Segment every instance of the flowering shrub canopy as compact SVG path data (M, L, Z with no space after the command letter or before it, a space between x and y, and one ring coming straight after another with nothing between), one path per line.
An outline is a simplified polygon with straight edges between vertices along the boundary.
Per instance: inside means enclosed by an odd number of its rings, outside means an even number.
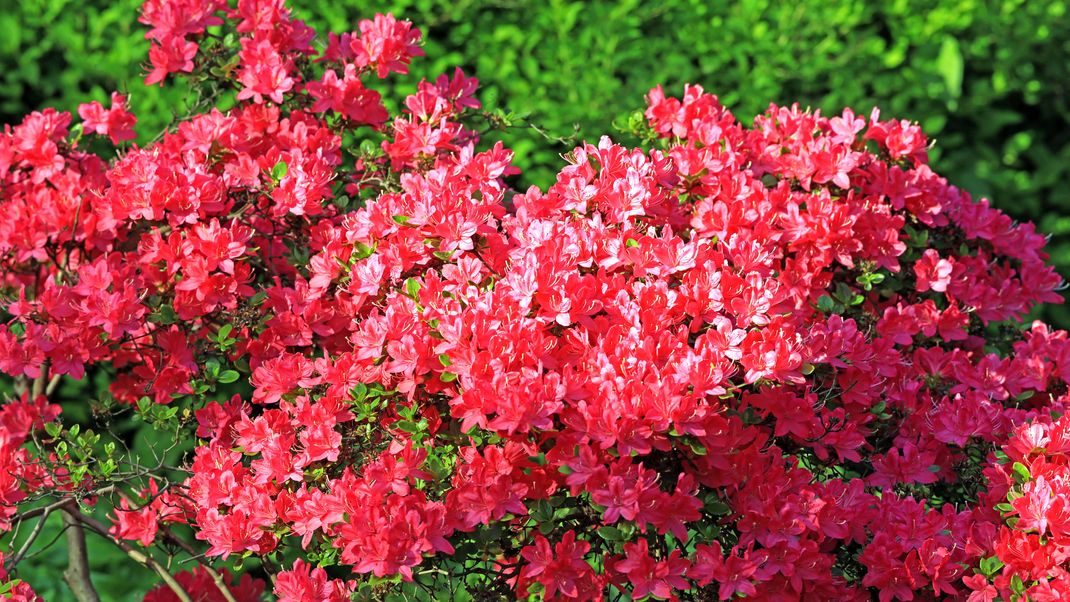
M15 378L20 393L0 407L0 527L6 530L62 511L76 530L106 537L162 578L145 600L332 601L400 594L417 599L731 599L905 600L939 598L1059 600L1070 593L1067 419L1070 348L1066 333L1019 321L1037 304L1058 301L1059 277L1045 264L1044 237L946 182L927 165L928 139L910 122L772 106L748 128L698 85L673 98L657 87L630 125L646 147L627 149L606 138L572 150L550 189L510 190L511 151L479 140L511 117L479 110L476 80L459 71L419 85L392 116L375 86L421 55L419 29L385 14L361 22L356 32L320 37L276 0L147 0L141 17L152 43L148 84L182 75L204 104L145 148L121 146L136 126L122 96L80 107L81 122L48 108L0 135L0 284L8 295L0 328L0 370ZM110 374L110 396L90 401L96 426L134 415L176 442L198 442L176 461L147 466L122 449L126 441L66 419L50 399L60 381ZM16 575L26 550L3 548L5 591L20 601L36 597ZM195 558L193 568L172 574L166 554Z

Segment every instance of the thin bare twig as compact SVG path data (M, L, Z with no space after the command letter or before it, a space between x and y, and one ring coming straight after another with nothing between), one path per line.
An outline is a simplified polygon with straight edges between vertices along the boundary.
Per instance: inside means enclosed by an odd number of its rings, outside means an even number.
M8 569L9 571L15 567L25 556L28 551L39 535L52 510L52 507L45 507L41 517L19 550L11 559Z

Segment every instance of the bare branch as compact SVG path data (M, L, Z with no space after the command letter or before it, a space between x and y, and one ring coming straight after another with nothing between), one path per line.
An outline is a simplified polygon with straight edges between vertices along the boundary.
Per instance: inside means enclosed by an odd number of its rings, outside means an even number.
M15 567L21 561L28 551L39 535L52 510L52 507L45 507L41 517L19 550L11 559L8 568L9 571Z
M45 395L50 398L53 394L60 383L62 379L62 375L56 373L49 381L45 389Z
M49 378L48 373L48 366L46 363L41 369L41 374L33 380L31 391L31 399L35 399L45 393L47 383Z

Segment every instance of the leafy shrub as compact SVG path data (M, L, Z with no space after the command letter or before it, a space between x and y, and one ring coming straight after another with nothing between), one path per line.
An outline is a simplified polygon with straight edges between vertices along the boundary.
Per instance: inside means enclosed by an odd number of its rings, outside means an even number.
M369 11L389 11L424 25L429 58L400 87L408 92L421 77L432 78L459 65L484 82L483 100L488 107L504 107L530 118L555 144L531 128L513 128L501 137L517 154L522 183L551 184L560 154L582 139L594 140L626 122L638 96L659 83L675 89L692 80L715 86L724 102L745 116L762 112L770 102L799 104L837 113L846 105L865 115L877 104L890 113L917 120L939 142L932 163L961 186L989 199L1017 219L1035 221L1055 239L1049 248L1061 273L1070 274L1070 196L1062 184L1070 174L1070 121L1065 84L1070 78L1065 57L1070 50L1070 17L1062 0L965 0L870 2L790 3L755 0L710 3L703 0L502 2L426 0L299 0L293 4L316 26L343 31ZM147 45L130 17L137 0L25 0L0 18L0 98L0 118L13 123L30 110L52 105L72 109L88 95L103 101L109 91L125 89L125 78L145 56ZM132 104L142 121L142 140L150 139L171 120L172 113L188 114L177 93L131 85ZM1064 327L1070 325L1066 308L1047 308L1046 316Z
M513 190L513 150L480 137L516 118L480 105L476 81L459 69L425 82L399 103L375 90L424 54L421 31L387 14L360 21L356 32L320 38L279 1L148 0L141 11L150 39L148 81L181 80L191 115L145 146L128 146L139 126L122 93L78 106L79 121L55 108L32 113L0 136L0 281L5 299L0 327L0 371L14 378L15 395L0 406L0 589L20 600L35 599L20 573L48 515L62 515L68 544L67 581L78 600L93 600L83 534L108 542L161 579L144 600L259 600L267 589L286 602L390 598L425 599L775 598L911 600L915 597L1065 596L1064 558L1019 563L1021 545L1063 547L1064 507L1046 498L1045 458L1060 467L1070 379L1070 343L1065 332L1020 320L1038 305L1061 300L1043 236L949 183L928 166L930 142L917 124L844 110L833 117L777 105L745 124L699 86L685 86L679 99L655 86L642 115L627 122L634 149L604 139L569 150L550 187ZM59 405L64 385L103 373L108 393ZM169 447L151 461L121 429L136 419Z

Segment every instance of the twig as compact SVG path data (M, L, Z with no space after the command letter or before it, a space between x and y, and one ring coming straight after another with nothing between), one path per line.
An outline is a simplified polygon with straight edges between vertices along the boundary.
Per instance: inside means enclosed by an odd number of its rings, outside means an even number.
M16 554L12 558L9 565L8 570L13 569L22 559L26 554L39 535L52 510L51 506L45 508L40 519L23 544Z
M84 531L77 521L77 508L66 507L63 511L63 520L65 525L69 527L67 531L68 555L68 566L64 573L64 578L78 602L100 602L100 598L91 581L87 547Z
M50 550L55 543L61 538L65 536L70 527L65 524L53 537L52 539L43 546L31 553L28 553L23 560L29 560L37 556Z
M41 374L36 378L34 380L32 384L31 395L31 400L35 399L45 393L47 381L49 377L47 364L41 368Z
M62 379L62 375L58 374L52 376L45 389L45 395L50 398L60 383Z
M34 508L14 516L9 522L16 523L31 519L69 505L77 499L74 497L65 497L46 506ZM115 485L108 485L98 489L92 490L83 494L83 497L94 497L106 494L115 490Z

